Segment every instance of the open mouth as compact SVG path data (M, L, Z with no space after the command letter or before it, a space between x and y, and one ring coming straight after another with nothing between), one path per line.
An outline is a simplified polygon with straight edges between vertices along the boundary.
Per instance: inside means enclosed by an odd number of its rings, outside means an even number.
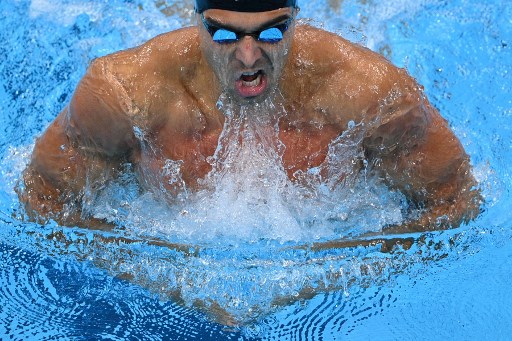
M259 95L265 91L267 84L267 77L263 71L260 70L255 72L244 72L236 82L236 88L239 93L242 97L254 97Z
M261 82L262 74L263 74L261 70L253 73L244 73L240 78L244 84L244 86L253 86L251 87L258 86Z

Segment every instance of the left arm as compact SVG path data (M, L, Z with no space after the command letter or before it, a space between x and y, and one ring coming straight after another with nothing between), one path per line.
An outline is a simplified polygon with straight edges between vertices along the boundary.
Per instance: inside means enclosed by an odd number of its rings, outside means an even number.
M408 93L403 89L403 95L390 104L380 107L382 119L381 124L371 131L364 141L365 155L380 175L384 177L391 187L399 190L420 209L420 215L402 225L388 228L385 232L397 232L420 231L456 227L476 217L480 213L481 198L471 171L469 159L460 142L450 129L447 123L419 92Z
M372 170L382 177L390 187L405 194L409 202L420 209L421 214L399 226L387 228L386 232L396 232L416 230L425 230L455 227L476 217L480 213L481 197L472 174L469 159L461 144L440 115L428 102L417 83L405 71L394 66L382 56L356 44L351 43L336 35L308 26L299 26L296 31L296 41L301 42L294 45L295 59L304 62L296 65L297 70L309 65L316 66L308 70L309 81L315 81L317 97L311 102L324 109L328 116L327 120L343 131L350 120L362 123L361 128L365 129L363 141L365 156Z

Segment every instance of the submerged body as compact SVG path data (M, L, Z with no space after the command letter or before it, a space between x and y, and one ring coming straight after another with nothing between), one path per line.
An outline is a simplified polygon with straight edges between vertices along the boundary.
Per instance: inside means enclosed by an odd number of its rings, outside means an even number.
M71 102L36 143L31 162L24 175L25 187L20 194L29 214L42 219L53 218L64 224L90 225L92 219L81 214L80 207L85 188L95 190L94 185L118 174L126 163L132 164L146 188L163 188L170 193L180 191L162 170L168 160L180 161L180 176L189 188L199 188L201 180L212 170L211 156L216 152L226 119L225 112L217 106L220 95L225 95L241 108L257 108L262 101L269 98L283 107L286 114L279 118L278 138L284 147L280 156L283 167L291 181L299 181L297 174L322 165L325 161L330 144L354 125L360 129L362 138L353 148L361 148L365 160L339 157L347 165L348 173L356 173L365 167L384 179L391 188L399 190L423 213L400 226L390 227L388 231L418 230L456 226L479 213L479 197L465 151L444 120L430 104L415 81L403 70L393 66L381 56L331 33L306 25L290 28L282 42L272 46L247 35L230 45L213 44L204 27L187 28L161 35L140 46L95 60L78 86ZM258 15L212 9L205 12L206 21L233 27L243 27L244 32L253 32L271 22L290 20L295 14L286 8ZM350 175L339 173L340 181ZM257 116L258 109L248 109Z

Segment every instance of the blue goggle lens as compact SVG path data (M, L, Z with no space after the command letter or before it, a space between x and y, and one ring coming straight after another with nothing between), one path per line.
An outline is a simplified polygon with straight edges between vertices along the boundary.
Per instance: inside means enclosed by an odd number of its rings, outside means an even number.
M212 36L213 41L217 42L218 43L227 43L234 42L237 40L237 36L235 32L225 29L220 28L222 29L217 29Z
M281 41L283 38L283 33L280 29L276 27L272 27L264 30L260 32L258 39L259 40L264 42L268 42L272 43Z
M252 36L259 41L267 43L276 43L281 41L284 37L284 33L288 28L289 21L283 24L268 28L258 32L250 33L242 33L229 30L225 28L214 27L214 26L207 23L202 15L202 20L205 27L210 34L214 42L222 44L234 43L242 37L246 35Z
M283 39L283 33L280 29L276 27L272 27L264 30L260 32L256 37L258 41L270 43L277 43ZM223 44L236 42L239 38L240 35L232 31L226 29L220 28L215 31L212 36L213 41Z

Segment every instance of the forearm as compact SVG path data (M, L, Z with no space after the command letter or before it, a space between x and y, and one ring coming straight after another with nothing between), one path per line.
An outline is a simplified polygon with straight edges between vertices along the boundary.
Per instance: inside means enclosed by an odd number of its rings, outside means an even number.
M27 215L33 220L43 222L50 218L67 225L71 224L76 225L81 218L81 204L86 182L90 182L102 176L110 163L100 156L87 155L71 142L66 133L66 118L67 110L64 110L48 128L40 138L36 141L30 162L23 174L23 185L18 187L18 194L21 202L25 207Z
M35 171L33 167L29 166L23 173L23 183L16 188L21 203L24 207L25 211L31 221L43 222L50 218L54 218L62 213L63 207L62 192L54 187L53 184Z
M40 223L44 223L51 219L62 225L73 226L81 226L89 228L108 230L112 228L112 224L107 223L101 219L97 219L83 212L83 204L85 189L85 179L82 175L75 173L76 178L71 181L65 182L65 178L53 179L47 177L48 172L43 172L39 171L33 161L23 173L23 183L16 188L20 200L29 219ZM92 173L89 178L93 181L101 182L97 177L95 181ZM94 184L89 184L89 186L94 186Z
M421 202L420 207L413 210L414 212L407 216L401 224L384 227L383 232L387 234L440 230L459 227L461 224L465 224L474 219L481 213L482 198L479 189L472 186L468 186L456 194L452 194L450 199L434 198ZM411 201L411 205L416 206L419 204Z
M63 119L65 112L64 110L36 142L30 163L23 174L23 186L18 189L20 200L25 206L27 214L34 220L45 220L49 218L58 220L63 213L65 206L71 207L79 195L80 188L83 184L83 177L81 173L83 169L83 159L71 146L63 129Z
M413 209L403 225L386 228L388 233L440 229L455 227L476 217L480 211L481 199L476 182L472 174L469 159L460 142L449 128L446 121L427 102L411 108L401 116L378 128L368 140L372 142L376 140L386 141L387 145L376 146L371 144L367 156L373 159L377 172L383 176L391 187L404 193Z

